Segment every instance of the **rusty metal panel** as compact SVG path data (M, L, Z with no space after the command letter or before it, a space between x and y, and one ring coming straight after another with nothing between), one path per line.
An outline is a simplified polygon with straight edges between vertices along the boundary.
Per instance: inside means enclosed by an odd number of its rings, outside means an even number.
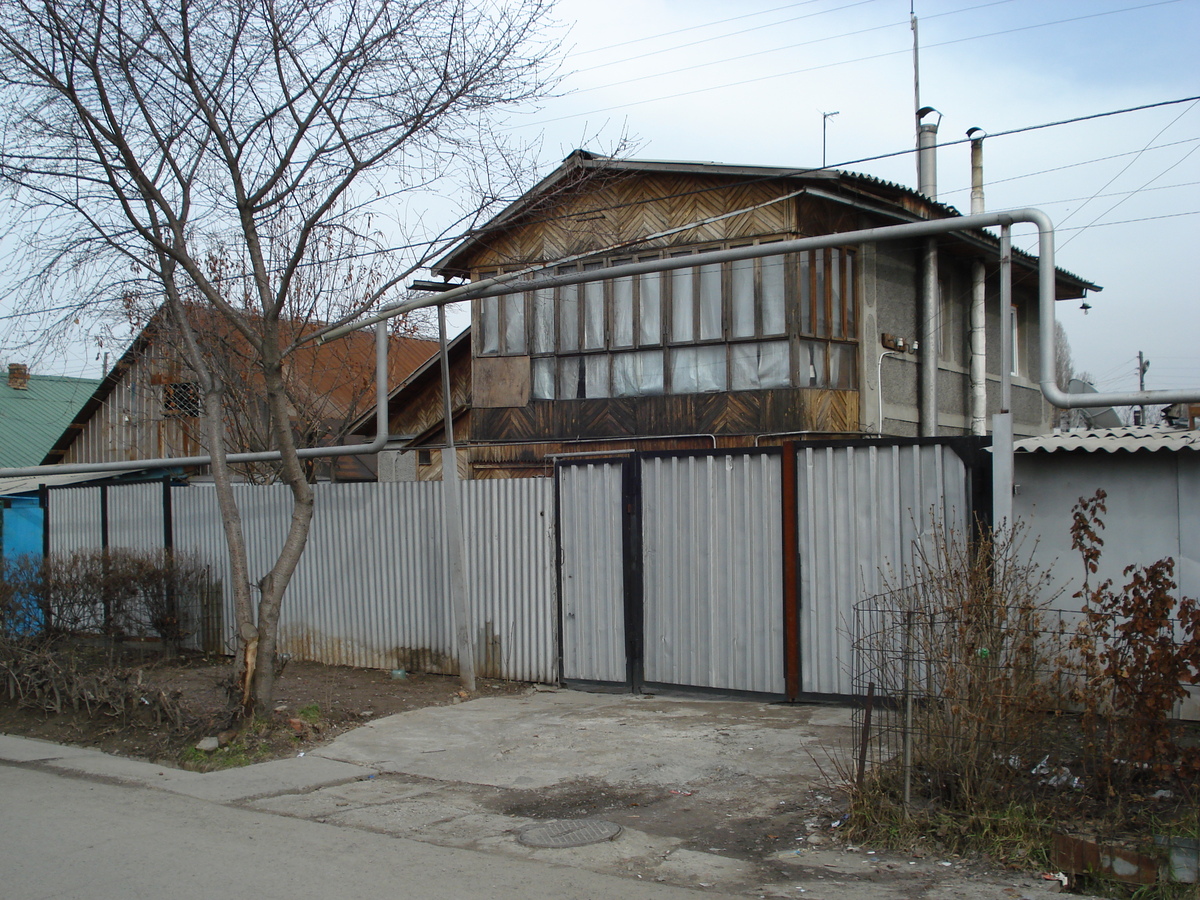
M447 606L442 585L445 568L441 547L440 484L412 483L319 484L314 486L314 516L307 549L290 584L280 624L283 650L297 657L333 664L378 668L400 667L445 672L456 671L451 649ZM258 544L252 574L266 571L281 544L275 542ZM286 517L281 509L272 516L282 542ZM282 496L290 510L290 497Z
M561 588L563 673L565 678L622 683L627 681L625 645L621 499L622 495L622 463L590 463L561 466L558 470L558 512L561 549Z
M307 545L287 591L280 619L280 653L331 664L457 673L442 524L442 486L440 482L314 484L314 513ZM549 479L468 482L464 486L464 527L467 543L468 586L479 674L521 680L553 681L556 675L553 486ZM223 645L234 648L233 584L214 486L196 485L172 490L175 547L206 562L224 588ZM268 573L284 543L293 503L287 486L234 485L245 537L252 601L257 602L257 583ZM154 550L163 546L161 483L110 486L109 491L110 546ZM92 487L51 491L53 550L100 549L100 489Z
M689 457L652 458L643 462L643 548L645 591L645 679L651 682L769 693L784 693L781 506L780 459L776 454L732 454Z
M477 673L484 676L543 682L557 681L555 562L553 515L553 480L543 478L464 481L463 490L469 600L473 616Z
M407 668L451 674L457 671L442 532L441 482L315 484L313 520L307 547L289 586L280 621L280 651L300 659L373 668ZM479 674L521 680L552 680L555 666L551 484L541 478L464 484L464 522L467 541L469 598ZM291 497L285 486L240 486L235 487L247 537L250 581L254 584L268 572L283 542L291 509ZM233 622L232 595L214 490L200 488L185 490L176 502L176 545L210 559L225 582L226 622Z
M966 529L968 511L966 467L950 447L939 445L883 445L866 447L798 448L800 591L800 655L802 692L851 695L854 689L853 629L855 603L882 591L886 583L895 588L904 584L914 545L931 538L937 526Z

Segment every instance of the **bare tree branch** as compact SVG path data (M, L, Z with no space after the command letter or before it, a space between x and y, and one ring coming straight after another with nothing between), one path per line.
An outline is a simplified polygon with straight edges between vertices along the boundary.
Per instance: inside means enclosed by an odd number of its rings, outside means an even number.
M241 669L247 708L270 703L277 621L282 597L307 540L313 500L307 472L296 454L297 435L313 431L294 414L301 395L287 371L316 331L354 318L389 295L527 176L517 157L487 125L494 112L540 97L548 88L547 59L555 47L543 37L550 0L504 0L474 5L458 0L15 0L0 6L0 180L25 231L22 278L25 312L68 283L86 293L81 311L107 310L110 322L138 322L152 314L141 306L165 303L180 335L182 353L199 377L231 558L246 559L224 455L229 387L204 340L205 318L216 314L244 352L267 421L259 438L283 454L277 472L292 490L293 512L282 552L260 582L257 606L243 564L234 565ZM498 157L504 184L463 208L453 226L404 236L405 252L380 253L388 244L369 224L405 193L421 190ZM369 178L390 183L371 196Z

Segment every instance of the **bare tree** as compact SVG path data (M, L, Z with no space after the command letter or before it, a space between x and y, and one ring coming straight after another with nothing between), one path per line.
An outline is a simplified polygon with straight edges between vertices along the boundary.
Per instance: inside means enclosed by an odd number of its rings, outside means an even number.
M281 324L298 313L319 316L323 298L301 300L304 272L345 235L370 236L369 213L403 204L403 194L465 172L485 182L491 201L502 192L479 173L504 179L523 170L505 157L488 124L493 111L539 96L545 89L548 45L541 31L549 0L505 0L474 6L455 0L15 0L0 7L0 79L4 93L0 172L29 231L43 285L66 266L86 280L107 282L124 265L125 282L107 284L108 296L162 296L202 392L204 421L231 564L239 643L237 666L245 711L271 704L277 627L283 595L307 541L314 501L289 423L285 362L314 331L297 334ZM193 311L197 305L216 311L249 348L262 385L271 437L294 502L287 536L272 569L252 587L222 429L228 391L220 370L207 355ZM353 291L348 316L375 303L482 212L472 204L452 230L411 244L398 268L369 290Z

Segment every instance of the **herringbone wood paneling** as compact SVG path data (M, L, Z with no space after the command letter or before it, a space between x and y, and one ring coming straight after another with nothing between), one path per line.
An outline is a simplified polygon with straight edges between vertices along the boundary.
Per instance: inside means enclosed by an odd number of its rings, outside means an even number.
M596 400L538 401L523 409L474 409L472 420L472 437L478 441L597 440L697 434L748 435L801 431L836 434L858 432L858 395L853 391L779 389L775 390Z
M788 192L788 184L774 181L739 184L737 179L665 174L626 173L585 181L558 194L506 230L480 237L480 251L471 265L477 271L556 260L571 255L599 251L614 244L657 233L761 203ZM794 201L786 201L638 245L639 249L736 240L787 233L794 216L791 210Z

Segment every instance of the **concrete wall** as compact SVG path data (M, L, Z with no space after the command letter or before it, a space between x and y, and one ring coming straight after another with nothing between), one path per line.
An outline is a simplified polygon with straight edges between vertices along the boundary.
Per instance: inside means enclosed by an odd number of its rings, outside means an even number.
M860 256L862 305L860 417L864 431L879 431L879 375L883 385L884 434L914 437L919 431L918 405L920 353L907 353L880 359L882 333L892 334L908 341L919 340L920 286L920 253L913 245L888 243L863 247ZM940 434L952 435L970 433L969 343L969 308L972 294L969 261L942 251L939 260L943 339L939 351L938 401ZM1038 388L1038 334L1036 308L1032 292L1019 283L1014 289L1018 315L1017 373L1013 379L1013 407L1016 437L1039 435L1051 429L1051 413ZM989 416L1000 409L1000 316L998 275L992 270L988 279L986 330Z

